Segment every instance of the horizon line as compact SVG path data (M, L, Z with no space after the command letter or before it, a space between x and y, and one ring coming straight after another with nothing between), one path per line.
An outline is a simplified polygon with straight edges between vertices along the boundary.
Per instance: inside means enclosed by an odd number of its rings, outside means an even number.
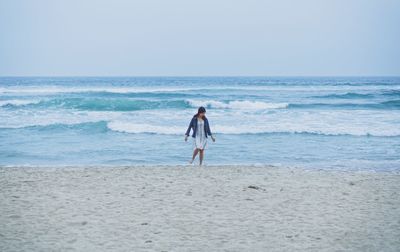
M49 78L49 77L56 78L117 78L115 77L124 78L163 78L161 77L168 78L172 78L176 77L181 78L205 78L212 77L216 78L220 77L258 77L277 78L288 77L294 78L305 77L314 78L323 77L327 78L332 77L400 77L400 75L0 75L0 78L38 78L42 77Z

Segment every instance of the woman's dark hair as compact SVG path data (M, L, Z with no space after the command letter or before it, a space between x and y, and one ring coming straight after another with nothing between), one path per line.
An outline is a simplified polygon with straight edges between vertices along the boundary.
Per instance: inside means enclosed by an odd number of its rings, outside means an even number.
M201 113L205 113L206 111L206 109L202 106L201 105L198 109L198 112L193 116L197 118L198 118L199 114Z

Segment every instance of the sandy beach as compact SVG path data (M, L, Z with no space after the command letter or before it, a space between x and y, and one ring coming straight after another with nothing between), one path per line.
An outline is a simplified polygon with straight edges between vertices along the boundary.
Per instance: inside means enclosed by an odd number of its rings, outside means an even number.
M299 168L288 168L245 166L206 166L201 168L194 166L147 166L121 167L4 167L0 168L0 251L7 251L400 251L400 172L304 170Z

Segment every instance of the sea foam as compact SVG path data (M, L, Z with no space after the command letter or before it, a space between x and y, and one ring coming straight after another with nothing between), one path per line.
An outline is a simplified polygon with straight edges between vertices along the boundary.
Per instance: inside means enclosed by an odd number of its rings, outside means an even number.
M205 106L210 108L223 109L231 109L254 110L273 109L277 109L286 108L290 105L287 103L271 103L259 101L240 100L230 101L225 102L214 100L190 100L190 99L186 101L193 107Z
M9 106L7 105L16 106L21 106L31 104L36 104L40 102L40 100L31 100L17 99L13 99L11 100L0 100L0 106Z

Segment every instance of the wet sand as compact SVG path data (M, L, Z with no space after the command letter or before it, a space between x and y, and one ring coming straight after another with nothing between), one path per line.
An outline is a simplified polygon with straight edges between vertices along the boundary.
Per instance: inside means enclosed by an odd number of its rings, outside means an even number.
M62 168L46 167L0 167L0 251L400 251L400 172L345 171L308 170L297 168L259 167L249 166L207 166L202 168L190 166L137 166L133 167L66 167Z

